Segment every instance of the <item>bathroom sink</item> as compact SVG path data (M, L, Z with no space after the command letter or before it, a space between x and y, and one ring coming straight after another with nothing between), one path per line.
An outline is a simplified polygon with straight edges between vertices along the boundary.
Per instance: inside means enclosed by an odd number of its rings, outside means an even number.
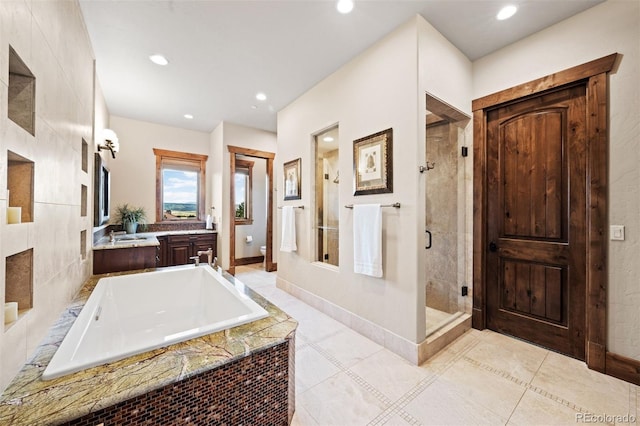
M122 242L130 242L135 241L146 240L147 238L148 237L140 236L124 236L126 237L121 237L116 239L115 243Z

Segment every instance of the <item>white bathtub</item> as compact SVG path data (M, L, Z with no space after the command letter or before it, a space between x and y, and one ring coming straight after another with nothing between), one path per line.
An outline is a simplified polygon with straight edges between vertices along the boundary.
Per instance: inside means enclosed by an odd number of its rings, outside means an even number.
M190 266L122 276L101 278L88 300L41 377L47 380L125 358L130 356L257 320L268 316L267 311L238 290L218 272L206 265L198 267Z

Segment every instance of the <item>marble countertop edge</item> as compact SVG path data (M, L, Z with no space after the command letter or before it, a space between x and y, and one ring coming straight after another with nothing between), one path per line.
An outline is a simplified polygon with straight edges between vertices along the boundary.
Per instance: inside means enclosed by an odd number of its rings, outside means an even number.
M116 241L109 241L110 237L108 235L101 238L95 243L93 245L93 250L101 250L118 249L139 247L152 246L159 246L160 244L157 238L172 235L184 235L217 234L217 230L203 229L199 229L195 230L182 230L168 231L146 232L141 232L134 234L120 234L116 235ZM122 240L123 237L140 237L146 239L134 240Z

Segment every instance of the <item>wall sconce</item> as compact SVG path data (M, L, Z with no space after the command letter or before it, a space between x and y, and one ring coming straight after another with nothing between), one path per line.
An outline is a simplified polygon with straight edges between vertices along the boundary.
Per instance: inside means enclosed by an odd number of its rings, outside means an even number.
M104 144L98 146L98 151L107 150L111 151L112 156L115 160L115 153L119 151L119 142L118 138L116 134L113 130L109 129L104 129L102 132L102 139L104 140Z

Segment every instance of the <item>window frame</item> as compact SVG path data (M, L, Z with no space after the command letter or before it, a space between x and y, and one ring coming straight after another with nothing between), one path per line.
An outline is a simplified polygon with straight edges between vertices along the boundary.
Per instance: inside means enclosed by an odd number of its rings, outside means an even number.
M239 218L234 215L234 223L237 225L249 225L253 223L252 206L252 185L253 181L252 170L254 165L253 161L241 159L235 159L234 175L233 178L235 183L235 174L238 173L238 169L247 170L248 180L245 189L245 218ZM235 209L235 192L236 188L234 184L234 211Z
M156 157L156 223L164 222L169 223L204 222L205 214L206 174L206 163L208 155L197 154L153 148L153 151ZM197 210L196 219L164 220L163 199L163 170L165 166L170 166L172 165L191 168L198 172L198 179Z

